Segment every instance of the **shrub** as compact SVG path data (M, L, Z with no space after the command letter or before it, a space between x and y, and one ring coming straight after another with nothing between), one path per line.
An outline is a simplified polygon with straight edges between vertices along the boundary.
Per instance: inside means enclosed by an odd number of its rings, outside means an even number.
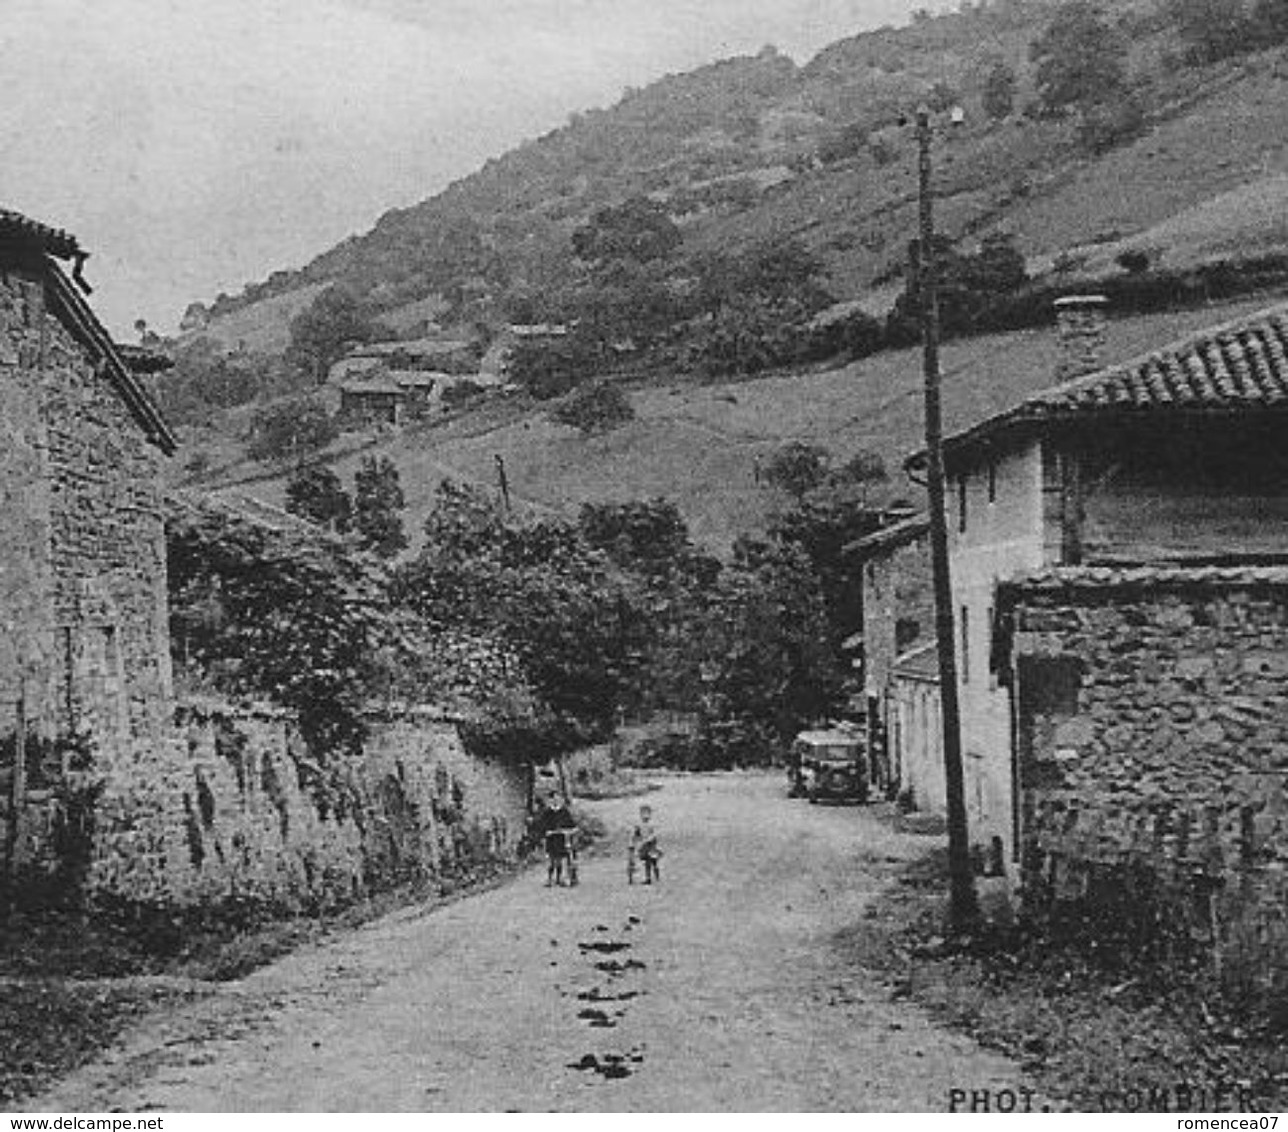
M1136 97L1128 95L1111 102L1102 102L1085 108L1078 126L1078 136L1080 144L1091 153L1101 154L1138 137L1144 132L1146 121L1143 107Z
M509 364L509 374L514 382L524 387L529 394L539 400L547 400L566 395L581 382L589 371L589 360L584 350L571 343L549 344L523 343L514 349Z
M618 385L608 382L598 382L578 389L551 414L556 421L575 427L587 435L612 431L634 419L635 413L628 396Z
M454 410L462 407L482 397L486 392L486 387L476 382L467 379L447 386L442 392L441 399L443 406L449 410Z
M331 442L338 434L338 427L321 402L311 397L298 397L262 408L252 421L252 437L247 451L253 460L283 462L298 458Z
M998 60L990 70L985 79L982 101L983 109L990 119L1001 121L1008 118L1014 110L1017 79L1014 71L1004 62Z
M1122 252L1116 257L1115 262L1126 271L1133 274L1138 274L1148 270L1150 263L1150 257L1148 253L1139 249L1129 249Z

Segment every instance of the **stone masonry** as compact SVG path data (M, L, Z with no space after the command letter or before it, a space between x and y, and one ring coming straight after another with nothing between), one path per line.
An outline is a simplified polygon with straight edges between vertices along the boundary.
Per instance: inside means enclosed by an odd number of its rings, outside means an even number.
M11 263L0 277L0 462L0 630L0 796L5 797L4 866L12 874L35 849L29 839L41 836L42 822L14 823L13 800L20 793L25 805L40 806L79 758L91 757L100 775L107 775L156 745L168 731L172 700L167 640L164 541L157 477L162 452L106 375L107 359L92 348L73 314L59 307L59 291L48 271ZM26 756L20 769L14 757L20 745Z
M1207 939L1222 975L1246 989L1282 988L1288 975L1282 958L1288 940L1288 797L1288 569L1279 567L1055 570L1003 589L1003 627L1010 631L1008 657L1018 708L1018 768L1024 904L1031 912L1143 879L1171 923Z
M528 786L524 767L486 763L466 754L453 720L429 709L402 708L369 715L367 741L340 793L321 787L314 762L291 713L268 705L230 705L219 700L184 698L176 710L180 739L153 769L152 793L158 804L151 821L107 822L111 833L102 839L90 879L91 889L143 903L214 904L232 898L290 911L335 907L401 882L453 875L483 863L513 858L524 829ZM137 814L140 793L133 789L119 800Z
M202 702L175 703L170 659L164 516L157 472L175 442L110 337L53 259L81 256L73 238L11 213L0 212L0 560L0 889L166 905L247 899L296 910L331 905L402 880L450 873L491 858L513 856L523 832L528 785L521 768L484 763L466 754L453 720L423 708L389 709L369 718L365 746L326 787L291 715L269 709Z

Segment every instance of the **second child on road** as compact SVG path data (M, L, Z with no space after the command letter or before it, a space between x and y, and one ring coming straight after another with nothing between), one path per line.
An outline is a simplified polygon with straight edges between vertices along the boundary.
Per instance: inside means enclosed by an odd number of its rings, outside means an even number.
M652 823L652 807L643 804L639 811L639 821L633 831L628 860L628 881L633 884L634 880L636 861L642 863L644 871L644 884L651 884L660 880L659 860L661 855L657 832Z

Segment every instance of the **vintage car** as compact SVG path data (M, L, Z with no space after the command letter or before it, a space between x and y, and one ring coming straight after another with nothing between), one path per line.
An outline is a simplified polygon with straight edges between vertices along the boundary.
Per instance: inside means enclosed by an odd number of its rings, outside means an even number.
M838 730L801 731L793 742L788 768L790 796L807 796L811 803L826 799L866 801L868 789L864 740L858 731Z

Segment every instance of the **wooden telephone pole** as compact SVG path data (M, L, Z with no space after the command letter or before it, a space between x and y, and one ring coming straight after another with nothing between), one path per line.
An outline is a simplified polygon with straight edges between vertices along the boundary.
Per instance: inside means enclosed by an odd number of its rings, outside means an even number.
M977 920L978 908L969 848L962 755L952 596L946 515L946 499L940 388L938 287L933 208L932 159L933 133L929 109L917 111L916 126L919 155L920 254L919 265L922 302L923 360L929 520L941 700L947 811L951 922L954 930L966 930Z

